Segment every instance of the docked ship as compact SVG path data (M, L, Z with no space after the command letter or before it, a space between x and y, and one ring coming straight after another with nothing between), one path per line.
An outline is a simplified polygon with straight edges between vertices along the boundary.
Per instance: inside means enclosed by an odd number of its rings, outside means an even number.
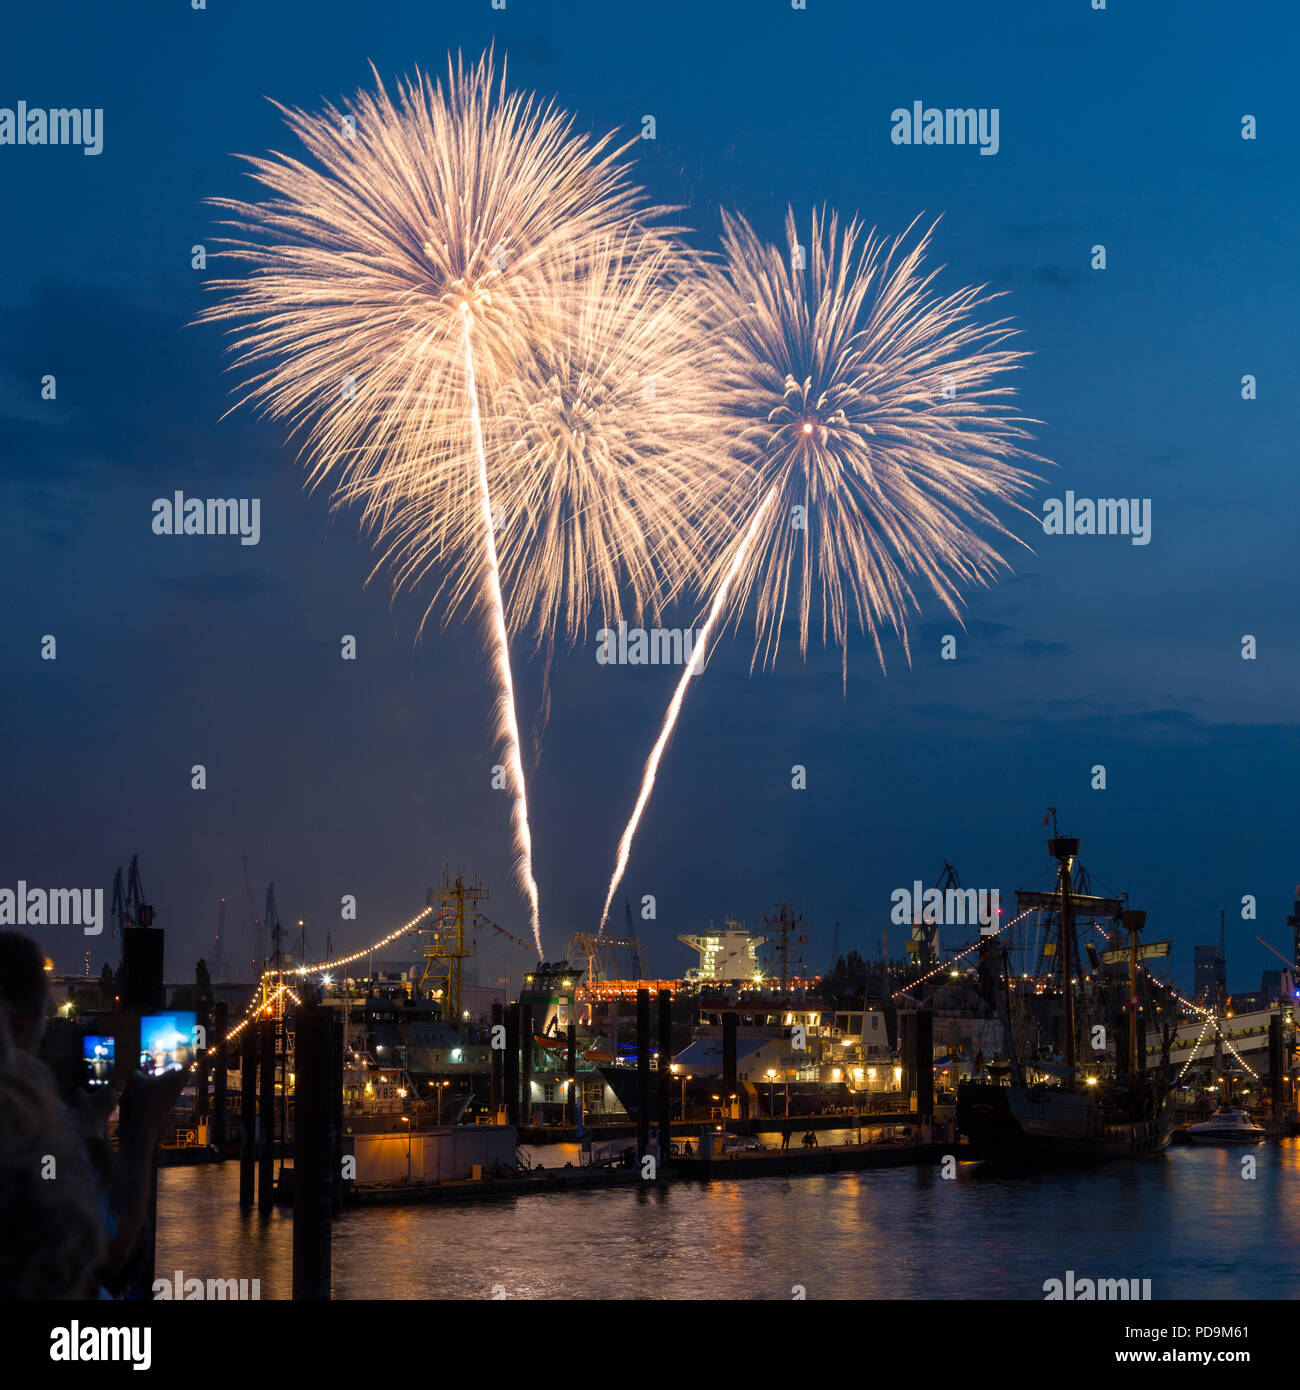
M1048 850L1057 865L1055 887L1047 892L1018 892L1018 912L1036 910L1047 915L1049 938L1043 953L1055 966L1054 986L1044 997L1014 1001L1004 950L996 996L1006 1042L1006 1059L981 1068L982 1075L963 1082L957 1091L956 1124L977 1151L995 1163L1018 1164L1057 1160L1132 1158L1163 1155L1171 1140L1173 1120L1167 1065L1146 1071L1146 1024L1153 1010L1146 972L1138 969L1140 959L1167 953L1167 943L1140 944L1146 913L1128 910L1125 900L1079 892L1072 877L1080 839L1056 835L1055 812ZM1109 948L1099 953L1090 942L1084 948L1091 969L1085 974L1075 923L1082 917L1110 923ZM1081 1038L1109 1040L1099 1048L1082 1048Z

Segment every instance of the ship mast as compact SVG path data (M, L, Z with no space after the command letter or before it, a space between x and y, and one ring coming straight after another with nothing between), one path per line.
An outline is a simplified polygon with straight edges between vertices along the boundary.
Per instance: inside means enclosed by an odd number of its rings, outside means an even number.
M1072 1091L1075 1087L1076 1043L1073 980L1073 967L1075 952L1075 910L1072 874L1072 866L1079 853L1080 841L1077 837L1062 837L1056 834L1056 808L1050 808L1054 834L1048 842L1049 854L1058 861L1057 889L1060 905L1060 936L1062 983L1064 998L1064 1057L1066 1069L1065 1087Z

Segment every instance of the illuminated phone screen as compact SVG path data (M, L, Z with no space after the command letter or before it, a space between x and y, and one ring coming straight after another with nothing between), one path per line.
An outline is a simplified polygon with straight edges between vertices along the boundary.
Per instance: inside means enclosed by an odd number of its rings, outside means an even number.
M141 1018L140 1067L147 1075L158 1075L188 1067L194 1058L195 1013L182 1011L147 1015Z

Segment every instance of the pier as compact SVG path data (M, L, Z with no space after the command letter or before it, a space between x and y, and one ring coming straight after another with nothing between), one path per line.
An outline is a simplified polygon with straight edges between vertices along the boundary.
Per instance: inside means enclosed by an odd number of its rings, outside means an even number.
M769 1148L726 1154L674 1156L667 1165L658 1166L654 1177L643 1177L639 1165L542 1167L513 1175L431 1183L398 1182L358 1185L349 1194L348 1205L366 1206L443 1201L463 1202L581 1190L603 1190L644 1185L650 1187L684 1181L725 1181L767 1177L786 1177L859 1171L880 1168L937 1164L948 1154L962 1162L977 1158L968 1144L931 1141L833 1145L791 1149Z

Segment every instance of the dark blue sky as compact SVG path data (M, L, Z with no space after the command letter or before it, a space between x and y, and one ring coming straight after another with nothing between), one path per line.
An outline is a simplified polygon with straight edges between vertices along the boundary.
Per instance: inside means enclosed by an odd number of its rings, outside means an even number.
M227 409L220 333L188 325L206 298L189 249L217 235L205 198L242 192L238 154L289 146L269 98L306 106L355 91L373 61L384 79L496 43L517 83L559 98L585 128L637 130L654 113L658 140L643 144L639 177L713 241L726 206L775 239L785 211L827 204L894 234L920 214L943 214L933 247L948 286L983 281L1003 289L1033 358L1019 380L1023 413L1044 421L1036 448L1058 464L1037 496L1150 497L1154 538L1046 537L1022 519L1014 576L972 598L957 662L938 659L946 622L931 610L916 628L911 670L894 647L885 678L860 640L842 693L838 655L784 653L775 672L749 677L745 641L723 645L692 693L628 869L629 895L656 894L659 920L644 926L655 969L675 973L691 961L673 939L729 912L754 919L783 897L803 902L821 965L837 920L842 944L874 952L893 890L953 862L967 884L1013 890L1044 870L1043 807L1056 804L1097 876L1150 910L1153 933L1173 938L1175 978L1190 985L1191 952L1228 908L1230 986L1250 989L1273 960L1253 940L1258 931L1282 949L1300 858L1297 836L1296 448L1285 412L1300 377L1295 18L1286 4L1090 8L1089 0L908 6L812 0L801 13L779 0L613 6L582 1L357 5L211 2L207 11L73 4L9 15L0 63L0 105L103 107L104 151L0 146L0 500L3 504L0 884L108 885L113 867L138 850L177 978L209 944L224 893L235 955L246 851L258 902L273 877L282 914L353 950L413 913L444 864L465 865L492 885L488 915L526 937L526 912L510 881L507 805L489 786L488 688L472 631L432 629L415 645L421 601L391 603L354 521L308 492L278 427ZM673 673L596 665L593 642L556 663L552 708L530 789L547 954L573 929L591 929ZM262 498L262 544L153 536L150 502L173 493ZM892 145L890 111L913 103L1000 109L1000 151ZM539 673L519 660L520 718L538 728ZM74 969L84 945L73 928L47 931L60 967ZM337 921L341 894L358 896L359 922ZM360 660L339 661L340 634L358 636ZM1259 922L1239 920L1246 893L1259 898ZM202 762L209 789L190 791L189 767ZM808 767L808 790L790 790L793 763ZM39 660L45 633L58 637L57 661ZM1093 244L1107 246L1108 269L1089 269ZM1240 659L1244 633L1258 637L1258 660ZM1258 377L1258 400L1241 400L1243 374ZM1258 118L1258 140L1240 139L1244 113ZM44 374L57 376L57 402L41 401ZM1093 764L1106 765L1108 789L1090 789Z

